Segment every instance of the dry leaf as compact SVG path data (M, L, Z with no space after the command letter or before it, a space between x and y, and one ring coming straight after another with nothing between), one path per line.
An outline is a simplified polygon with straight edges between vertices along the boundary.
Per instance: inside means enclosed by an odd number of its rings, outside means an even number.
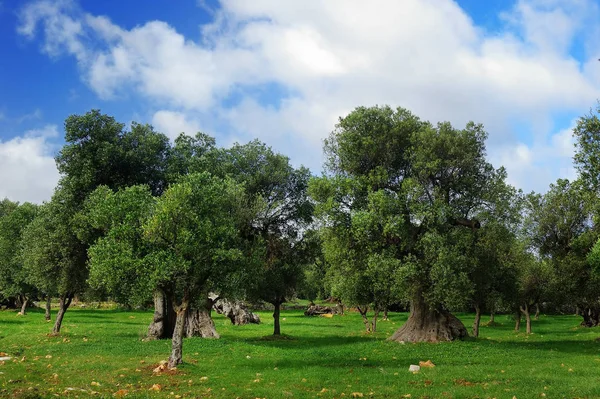
M435 367L435 364L432 363L431 360L427 360L426 362L420 361L419 364L420 367L431 368Z
M128 390L122 389L120 390L119 390L114 393L113 392L113 396L118 397L122 397L127 395L128 394Z
M354 392L350 395L354 398L362 398L364 396L363 393L359 392Z
M92 381L90 385L93 386L100 386L100 383L96 382L97 381Z
M160 391L162 388L160 384L155 384L150 388L149 389L149 390L158 391Z

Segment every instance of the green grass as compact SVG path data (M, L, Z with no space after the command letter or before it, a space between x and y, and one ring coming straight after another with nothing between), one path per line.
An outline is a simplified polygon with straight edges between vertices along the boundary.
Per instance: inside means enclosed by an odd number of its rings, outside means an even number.
M15 358L0 366L0 397L111 397L120 390L126 390L128 398L190 397L215 398L351 398L353 393L362 393L364 398L399 398L409 394L414 398L537 398L600 398L600 342L596 341L600 330L580 328L578 318L570 316L543 316L533 324L534 335L512 332L513 324L508 316L496 316L497 326L481 328L481 339L460 342L433 344L401 344L384 340L406 320L407 314L391 314L391 322L379 322L379 333L364 335L361 318L355 313L332 318L306 317L299 311L283 311L282 330L286 339L271 339L272 319L267 311L260 314L263 325L235 326L217 314L215 321L222 338L218 340L188 339L184 342L184 364L173 374L154 375L152 370L162 360L166 360L170 350L170 341L141 341L152 316L152 312L125 312L113 310L69 309L65 317L62 334L58 337L47 336L51 326L44 321L42 312L32 311L22 318L12 311L0 311L0 350ZM408 372L409 365L430 359L437 367L414 374ZM471 314L459 314L468 327L474 318ZM148 390L155 384L162 386L160 391Z

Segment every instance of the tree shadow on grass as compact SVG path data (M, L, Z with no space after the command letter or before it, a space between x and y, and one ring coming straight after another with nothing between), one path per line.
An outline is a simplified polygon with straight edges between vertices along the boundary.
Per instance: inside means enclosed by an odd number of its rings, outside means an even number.
M379 338L377 338L366 336L357 336L353 337L332 335L331 336L311 337L301 337L287 336L287 339L269 339L265 337L260 337L246 338L244 341L252 345L283 349L297 349L312 350L316 348L331 347L346 345L352 345L360 342L367 343Z

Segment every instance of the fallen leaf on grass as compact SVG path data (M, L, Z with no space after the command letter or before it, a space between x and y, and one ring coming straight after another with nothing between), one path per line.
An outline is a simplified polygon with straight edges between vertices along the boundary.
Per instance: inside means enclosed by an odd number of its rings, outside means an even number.
M113 394L114 397L122 397L127 395L128 394L128 390L122 389L120 390L119 390L114 393Z
M90 385L93 386L100 386L100 383L96 382L97 381L92 381Z
M162 388L161 385L157 384L153 384L151 388L148 389L150 390L157 391L161 391Z
M475 386L476 384L467 380L463 379L459 379L454 381L456 385L467 386Z
M364 396L363 393L359 392L354 392L350 395L354 398L362 398Z
M208 377L204 376L202 377L200 377L200 381L207 381L208 379Z
M428 360L424 362L423 361L419 361L419 365L420 367L431 368L435 367L435 364L432 363L431 360Z

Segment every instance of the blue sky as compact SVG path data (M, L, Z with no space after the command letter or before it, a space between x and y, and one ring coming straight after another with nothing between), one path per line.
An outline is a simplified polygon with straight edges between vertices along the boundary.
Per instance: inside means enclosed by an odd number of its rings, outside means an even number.
M333 128L337 119L356 106L382 104L405 107L431 121L448 120L460 127L470 120L483 123L489 132L488 157L497 166L506 165L511 183L525 190L544 191L557 177L574 177L571 129L577 117L589 111L600 97L600 0L458 0L381 0L370 2L347 0L284 2L277 0L168 1L116 0L0 0L0 197L40 202L49 198L58 177L52 158L62 143L62 123L67 116L98 108L124 122L137 121L151 124L173 138L181 131L192 134L200 130L217 137L218 143L225 146L237 141L244 142L257 137L290 157L296 165L304 164L319 174L322 160L321 141Z

